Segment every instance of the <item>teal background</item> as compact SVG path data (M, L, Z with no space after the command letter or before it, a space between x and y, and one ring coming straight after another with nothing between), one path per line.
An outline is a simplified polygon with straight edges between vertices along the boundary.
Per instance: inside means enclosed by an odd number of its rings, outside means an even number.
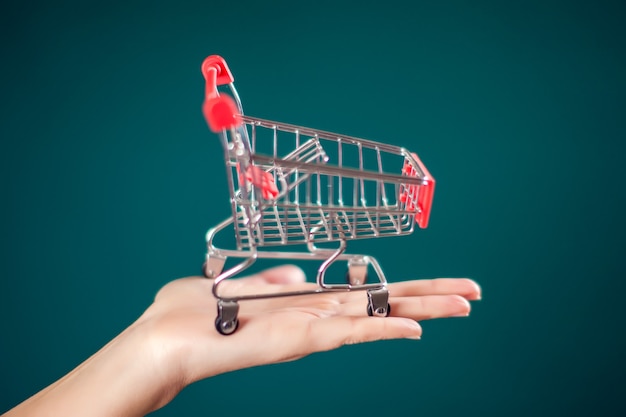
M623 2L484 1L412 2L177 2L141 1L93 3L63 1L4 4L0 19L2 37L0 155L2 248L0 254L0 412L10 408L71 370L133 321L148 306L157 290L171 279L197 273L203 259L205 230L230 214L218 139L209 132L200 112L204 84L198 67L208 54L222 54L231 67L247 114L398 144L418 152L438 182L430 227L405 238L359 242L354 247L377 256L391 281L442 276L470 276L482 284L484 300L474 303L472 317L423 323L423 340L381 342L314 355L297 362L240 371L193 384L156 415L359 415L482 416L623 415L624 372L625 216L624 157L626 134L626 15Z

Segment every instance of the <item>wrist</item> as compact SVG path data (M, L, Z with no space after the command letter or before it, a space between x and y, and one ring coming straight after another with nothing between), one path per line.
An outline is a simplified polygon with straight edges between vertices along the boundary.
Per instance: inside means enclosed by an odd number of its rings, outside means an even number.
M120 415L128 416L132 415L143 416L162 407L171 401L185 386L185 375L180 365L181 349L170 339L164 336L158 325L151 320L137 322L127 329L118 337L120 341L115 351L110 352L111 361L118 363L113 368L112 364L108 375L102 380L107 381L116 374L120 376L111 393L111 398L118 398Z
M143 324L136 323L130 327L64 377L8 412L6 416L37 416L42 415L71 417L75 416L92 417L119 415L128 416L143 416L166 405L183 387L182 379L172 364L172 350L167 348L163 342L150 327Z

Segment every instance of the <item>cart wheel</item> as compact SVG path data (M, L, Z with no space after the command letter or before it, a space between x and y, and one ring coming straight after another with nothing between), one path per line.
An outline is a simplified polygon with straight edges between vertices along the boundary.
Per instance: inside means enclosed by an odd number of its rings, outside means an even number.
M348 270L345 275L346 283L350 284L351 285L361 285L365 284L368 280L368 276L367 271L362 277L358 276L354 276L350 274L350 270Z
M368 303L367 310L368 315L371 316L386 317L390 316L391 308L390 304L387 304L387 306L386 311L381 311L384 309L380 308L379 308L377 313L374 313L373 308L371 303Z
M219 299L217 305L217 314L215 322L216 331L223 335L229 335L235 332L239 325L238 315L239 307L237 301Z
M234 333L238 328L239 324L239 320L235 319L231 321L226 322L222 322L222 318L218 316L215 321L215 326L218 332L223 335L230 335Z
M214 254L207 254L204 262L202 268L202 275L208 278L215 278L222 273L227 257Z
M369 262L363 257L356 257L349 260L348 263L348 270L346 276L346 282L350 285L354 286L358 286L366 284L368 280L368 268Z

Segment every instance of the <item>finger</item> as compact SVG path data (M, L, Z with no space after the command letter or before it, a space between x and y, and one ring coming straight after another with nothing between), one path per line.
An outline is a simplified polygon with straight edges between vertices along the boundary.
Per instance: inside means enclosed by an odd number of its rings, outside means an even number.
M248 296L258 296L266 294L309 289L311 289L307 287L314 284L306 284L306 277L303 271L295 265L285 265L272 268L247 277L225 280L221 283L219 292L221 297Z
M294 265L285 265L269 269L268 269L251 276L239 279L239 281L243 281L252 284L298 284L306 281L306 277L302 269Z
M392 283L388 285L390 296L395 297L415 297L431 295L459 295L468 300L481 300L481 288L475 281L465 278L439 278L437 279L427 279L407 281ZM362 295L361 291L351 291L349 292L340 292L335 295L336 299L342 303L358 302L362 299Z
M313 353L331 350L349 344L354 344L382 340L406 338L413 339L421 338L422 331L421 327L416 321L404 318L389 317L385 318L370 317L332 316L324 319L309 321L307 325L292 328L292 337L284 340L276 349L271 349L271 357L267 362L283 362L298 359ZM270 331L270 336L266 340L272 340Z
M469 315L471 307L469 302L461 296L457 295L436 295L434 296L408 297L391 297L389 301L392 317L404 317L419 321L429 319L452 317L464 317ZM353 316L363 316L367 314L367 299L362 299L359 301L354 301L336 306L337 314Z
M469 300L481 300L481 287L474 281L467 278L437 278L439 279L417 280L394 283L389 285L390 294L394 296L412 296L435 295L451 295L455 294L460 295Z
M391 307L391 316L407 317L416 320L422 320L452 317L467 317L472 309L468 300L458 295L436 295L434 296L411 297L399 298L391 298L390 303Z
M421 337L422 331L421 327L416 321L404 318L394 318L335 316L312 322L309 328L309 335L306 348L312 352L327 351L348 344L354 344L381 340L405 338L417 339Z
M276 292L278 288L272 288L268 285L288 285L293 286L303 284L306 280L305 274L301 269L294 265L285 265L269 269L250 276L236 279L228 279L223 281L220 285L220 296L229 296L253 294L258 294L270 292ZM212 294L212 289L214 280L201 277L187 277L172 281L159 290L155 298L161 300L167 296L171 297L175 296L184 297L201 296L203 297Z
M470 311L470 305L467 300L480 299L480 288L473 280L444 278L442 279L409 281L391 284L389 286L392 316L401 317L399 316L410 317L417 320L448 317L460 317L467 316ZM344 315L361 316L366 310L367 299L362 291L351 291L347 292L329 293L324 295L318 294L308 297L288 298L283 304L272 300L271 307L274 308L306 306L315 304ZM259 305L262 309L268 307ZM307 284L311 287L316 284ZM297 288L301 289L312 289L310 288ZM314 299L310 297L318 297Z

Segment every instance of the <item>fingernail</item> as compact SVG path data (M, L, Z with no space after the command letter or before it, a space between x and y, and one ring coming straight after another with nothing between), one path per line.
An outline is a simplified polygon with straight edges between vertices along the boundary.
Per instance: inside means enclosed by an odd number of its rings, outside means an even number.
M417 340L421 339L421 335L422 329L419 323L416 321L409 319L406 320L407 327L414 331L416 333L413 335L405 337L409 339Z
M465 317L469 316L471 310L471 306L469 302L464 298L460 297L458 297L456 302L457 304L455 309L456 313L452 314L451 317Z
M478 283L474 282L473 283L475 287L475 296L474 300L481 300L482 298L482 289Z

